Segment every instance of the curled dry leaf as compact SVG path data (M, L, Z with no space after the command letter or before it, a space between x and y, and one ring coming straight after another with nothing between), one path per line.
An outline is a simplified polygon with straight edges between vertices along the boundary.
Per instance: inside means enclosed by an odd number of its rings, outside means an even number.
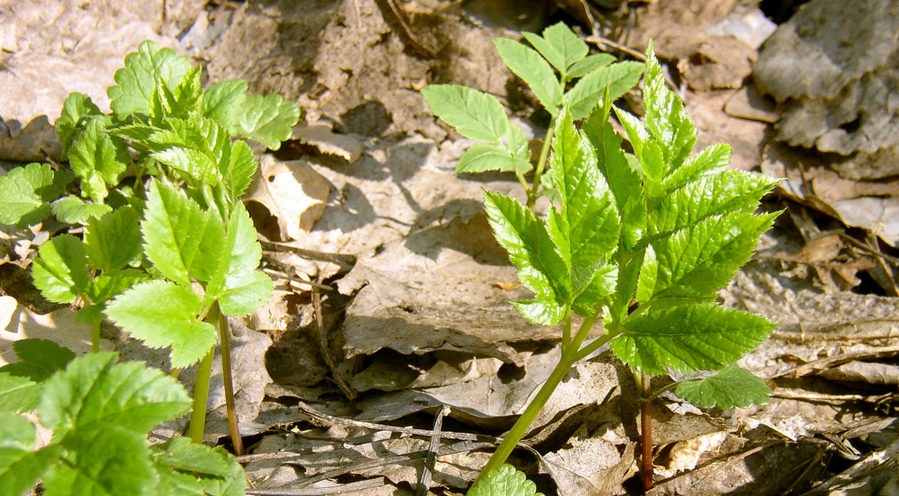
M266 207L277 220L279 235L282 240L299 239L304 237L323 213L330 189L328 182L305 161L279 161L266 155L261 162L260 171L255 177L247 196L248 200L255 201Z

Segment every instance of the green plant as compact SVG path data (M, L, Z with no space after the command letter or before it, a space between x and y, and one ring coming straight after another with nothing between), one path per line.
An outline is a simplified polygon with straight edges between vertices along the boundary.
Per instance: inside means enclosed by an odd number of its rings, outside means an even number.
M56 125L68 169L33 162L0 178L0 222L22 226L36 224L51 216L84 234L57 235L41 246L32 270L35 285L49 301L79 306L78 319L91 325L93 352L98 350L101 322L108 317L151 348L169 347L172 367L179 370L199 361L190 426L190 438L202 443L212 362L216 341L220 341L229 425L236 452L242 451L231 388L229 316L246 316L268 300L272 289L270 278L257 269L261 255L255 228L240 199L258 166L249 144L235 137L250 138L276 150L289 135L299 116L299 107L277 95L248 95L245 80L224 81L203 89L200 67L193 67L188 59L148 41L126 57L125 66L115 74L116 85L108 89L112 112L104 115L86 94L73 93L68 97Z
M475 173L489 171L514 172L527 194L527 205L532 209L540 193L541 181L556 126L564 108L568 110L574 120L583 119L592 111L597 101L607 92L613 101L624 94L639 80L644 65L636 62L623 62L613 63L614 57L608 54L589 54L589 47L564 24L560 23L547 28L541 36L531 33L523 34L536 50L509 39L497 38L494 43L506 65L532 89L539 101L552 117L542 145L540 155L534 165L525 132L510 123L500 102L494 96L460 85L429 85L421 90L434 113L464 136L480 142L467 150L460 159L456 168L457 173ZM533 172L533 181L530 186L525 177Z
M15 343L14 348L21 361L0 368L0 493L7 495L23 494L42 478L42 494L52 495L212 495L235 496L244 494L246 479L242 468L235 458L221 448L213 449L179 437L151 446L146 433L160 422L171 420L189 410L191 403L187 393L176 380L138 362L119 363L116 353L93 353L77 358L73 352L47 340L26 339ZM37 446L36 423L53 433L50 441ZM30 418L21 413L32 411L37 414Z
M506 250L523 284L535 293L532 299L513 302L523 316L537 325L561 325L561 358L556 368L509 431L481 473L479 481L500 468L572 366L606 345L631 369L641 395L642 472L645 488L652 485L651 437L648 404L657 394L649 390L649 376L674 372L682 374L717 371L714 375L688 380L673 387L675 393L702 406L727 408L767 402L770 391L762 380L733 364L770 335L775 326L761 316L718 305L715 295L750 257L760 235L770 227L777 213L755 215L761 197L773 188L777 180L758 174L726 169L730 153L728 145L713 145L691 156L696 139L695 129L676 94L668 90L651 45L648 50L643 88L644 120L614 107L634 153L626 153L610 119L614 100L622 91L612 83L589 92L595 97L590 104L572 101L569 91L558 103L561 110L553 112L552 151L544 176L542 159L536 164L534 184L524 188L535 192L539 183L552 204L544 217L533 212L534 197L529 194L525 205L511 197L485 190L485 209L497 240ZM487 135L473 130L493 129L496 136L516 136L498 102L493 97L458 87L439 86L422 89L434 113L468 137L484 139ZM586 46L573 50L575 36L545 35L542 39L530 34L525 37L552 63L550 44L559 53L585 53ZM546 105L541 88L552 87L551 74L542 69L524 78ZM521 60L510 60L508 49L499 53L522 76ZM601 336L589 338L596 324L601 322ZM541 67L533 53L528 52L528 64ZM499 160L498 169L520 171ZM471 161L458 170L471 173ZM497 41L497 46L510 46L508 41ZM580 129L574 123L584 116ZM560 82L567 74L560 70Z

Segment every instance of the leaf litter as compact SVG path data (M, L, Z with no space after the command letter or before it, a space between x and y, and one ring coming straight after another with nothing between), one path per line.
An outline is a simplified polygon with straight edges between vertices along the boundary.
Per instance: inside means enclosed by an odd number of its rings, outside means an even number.
M307 210L281 215L266 206L276 223L270 231L266 264L281 288L265 311L250 318L246 344L235 343L236 372L245 374L242 416L245 434L259 440L246 465L257 489L328 485L362 494L413 494L419 482L432 436L442 439L429 485L436 494L460 494L486 459L485 452L552 366L556 336L526 324L505 302L523 292L490 235L479 207L481 188L514 190L517 185L502 176L479 178L453 177L453 164L470 144L434 123L416 90L430 81L461 83L508 98L521 119L530 119L530 106L516 102L490 42L501 30L471 23L462 11L429 4L350 0L298 9L285 2L245 4L186 2L160 25L160 17L131 10L136 21L163 33L158 41L206 58L211 79L247 78L255 92L275 91L300 102L310 128L322 117L335 123L328 133L296 131L298 157L314 179L320 219L288 224ZM687 410L676 400L663 398L654 417L660 480L655 493L801 492L820 482L811 494L831 494L863 483L869 495L896 485L895 375L897 322L894 208L895 186L881 179L860 182L864 169L810 150L787 148L766 138L770 122L803 108L801 95L770 110L742 69L725 66L733 59L755 60L757 45L744 42L721 56L718 26L736 11L736 1L705 12L684 1L619 6L608 20L627 10L635 14L639 35L628 40L637 51L649 36L686 83L687 108L700 127L699 146L722 140L734 144L735 166L787 177L773 203L791 214L760 245L758 254L721 296L728 305L759 312L781 324L771 339L740 362L776 388L771 404L747 410ZM623 493L634 470L636 392L616 387L623 368L604 353L578 366L558 392L556 404L536 426L515 461L541 478L541 492L562 494ZM45 88L64 87L46 108L13 112L10 102L34 99L5 97L0 109L7 131L0 144L5 160L24 160L53 147L28 145L27 128L42 111L52 121L73 80L105 89L117 65L104 70L99 44L76 44L76 58L59 41L21 35L6 51L13 54L12 74L39 71ZM16 316L30 314L12 301L3 343L26 336ZM7 6L0 21L22 33L32 20ZM23 248L6 256L27 266L29 234L2 235ZM268 197L268 202L297 202L308 181L298 181L291 191ZM44 329L70 327L66 309L58 309L56 321L32 319ZM741 118L723 111L738 93L750 96ZM21 267L3 266L3 292L20 295L11 275ZM43 0L62 19L78 19L64 4ZM829 12L833 2L813 0L804 12ZM47 70L60 65L99 72L75 79L70 70ZM349 402L336 377L342 378L358 398ZM441 427L432 423L447 404L451 408ZM79 13L99 27L102 12ZM100 38L73 30L73 42ZM140 39L109 58L117 63ZM865 54L864 46L849 42L847 50ZM315 317L315 291L324 315ZM134 345L117 337L120 351ZM278 168L292 163L267 157ZM170 34L183 32L182 45ZM164 8L143 2L154 13Z

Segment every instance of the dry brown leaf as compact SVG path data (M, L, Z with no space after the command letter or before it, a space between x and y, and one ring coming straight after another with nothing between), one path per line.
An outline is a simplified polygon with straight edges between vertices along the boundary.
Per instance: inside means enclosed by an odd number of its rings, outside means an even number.
M329 183L305 160L281 161L267 155L261 161L260 169L248 191L246 199L260 203L277 219L281 240L295 240L303 238L312 228L315 223L323 214L330 190Z

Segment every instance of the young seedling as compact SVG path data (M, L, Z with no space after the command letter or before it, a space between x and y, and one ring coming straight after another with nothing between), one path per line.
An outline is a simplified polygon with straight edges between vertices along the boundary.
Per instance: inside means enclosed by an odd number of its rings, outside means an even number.
M226 81L203 89L200 67L193 67L188 59L148 41L125 59L125 66L115 74L116 85L108 89L113 113L104 115L86 94L73 93L68 97L56 126L71 171L33 162L0 178L0 223L34 225L52 215L65 224L83 228L83 236L60 234L41 246L33 267L33 282L49 301L79 305L78 318L92 326L92 349L98 351L101 322L108 317L151 348L170 347L172 368L185 368L199 361L190 426L191 439L202 443L211 369L216 341L220 342L228 417L235 451L242 450L234 407L230 365L230 335L226 317L248 315L270 298L271 280L258 269L261 253L255 228L240 199L258 166L249 144L234 137L251 138L277 150L299 118L299 107L277 95L248 95L245 80Z
M572 366L606 346L631 369L641 395L642 475L646 489L652 486L652 449L648 404L656 394L649 390L649 376L671 373L690 374L713 370L718 373L676 384L674 393L703 407L728 408L766 402L771 393L763 381L734 363L766 339L775 326L763 317L717 304L716 295L750 257L760 235L769 229L777 213L755 214L760 200L778 181L762 175L728 169L729 146L713 145L691 156L697 134L677 95L666 88L661 69L649 45L643 86L644 120L614 107L634 153L624 153L621 138L610 123L613 99L624 91L610 83L591 92L592 102L571 101L574 88L562 96L550 130L552 150L544 176L542 162L537 162L533 186L523 184L529 192L526 204L502 194L485 191L485 209L497 240L506 250L523 284L535 293L531 299L512 301L523 316L537 325L561 325L561 361L509 431L481 473L477 485L499 470ZM471 131L492 129L493 147L501 149L521 132L512 130L498 101L484 94L447 85L422 89L434 113L468 137L484 140L488 135ZM542 39L529 33L526 37L550 62L555 53L571 53L571 38L545 34ZM526 64L545 68L525 81L540 94L567 75L557 63L558 79L531 55ZM532 209L539 183L552 204L545 216L538 216ZM494 169L520 171L525 168L509 167L505 154ZM461 172L472 172L470 161L458 166ZM520 75L527 72L516 61L513 70ZM600 337L589 337L599 323ZM508 41L497 41L497 47L510 46ZM500 50L508 64L509 50ZM485 161L478 169L490 170ZM574 122L585 117L579 129ZM582 321L575 329L575 315Z
M221 448L212 449L180 437L150 446L146 433L160 423L178 417L191 408L189 395L176 380L139 362L119 363L116 353L93 353L77 358L73 352L47 340L26 339L15 343L14 348L21 361L0 368L0 495L24 495L41 479L41 493L50 496L77 496L126 494L173 495L183 494L237 496L244 494L247 484L243 469L234 457ZM53 433L49 441L37 445L37 425Z

